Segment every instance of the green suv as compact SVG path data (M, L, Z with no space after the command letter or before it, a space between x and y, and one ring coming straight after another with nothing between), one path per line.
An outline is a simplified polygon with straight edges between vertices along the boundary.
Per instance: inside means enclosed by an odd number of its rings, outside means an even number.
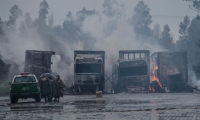
M10 92L10 99L11 103L17 103L19 98L27 99L28 98L34 98L36 102L40 102L41 100L41 95L39 83L35 75L31 74L30 74L26 72L27 73L22 73L19 75L14 76L14 77L11 83Z

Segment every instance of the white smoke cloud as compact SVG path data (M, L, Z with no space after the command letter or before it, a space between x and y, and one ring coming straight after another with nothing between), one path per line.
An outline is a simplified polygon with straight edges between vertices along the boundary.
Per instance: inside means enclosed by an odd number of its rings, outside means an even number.
M188 74L189 80L188 78L189 84L190 84L195 87L199 87L197 88L200 89L200 81L197 77L194 71L190 69L188 70Z
M92 46L94 47L93 50L101 50L105 51L106 55L106 72L107 76L111 75L112 65L117 62L119 54L119 50L140 50L142 49L151 51L151 53L163 50L157 43L146 42L152 40L152 38L141 39L137 40L132 27L129 23L127 19L117 16L110 18L100 14L95 14L90 16L87 16L83 23L81 28L81 32L90 36L94 39L95 44ZM23 71L24 66L23 63L25 59L25 50L51 50L49 46L41 38L38 34L36 30L31 29L27 31L27 37L18 37L20 36L15 34L7 33L10 41L5 42L0 44L0 53L3 57L4 60L10 60L20 65L20 71ZM52 67L52 71L58 73L63 79L67 79L67 76L73 75L74 68L73 64L74 50L84 50L84 41L79 41L75 43L68 43L67 40L63 40L61 36L54 36L56 41L58 44L57 49L63 54L54 56L52 60L53 64ZM92 48L87 48L88 51ZM64 55L64 59L60 59L63 57Z
M19 70L22 71L23 71L23 63L25 59L25 50L32 50L30 49L37 50L45 50L45 46L41 40L38 36L35 31L29 31L32 33L28 35L30 37L23 38L16 34L11 32L7 32L6 34L7 38L8 38L6 42L1 42L0 47L0 53L4 61L9 61L15 63L20 66Z
M96 41L94 47L97 50L101 50L105 51L106 55L106 71L113 71L111 70L113 63L113 62L117 62L119 54L119 50L149 50L153 53L154 52L165 50L157 44L149 44L151 43L147 42L151 40L151 38L147 38L150 40L136 40L136 37L132 27L126 20L116 19L109 19L103 16L99 15L94 15L86 18L83 25L82 30L87 33L91 33L90 34ZM109 31L110 33L106 32Z
M58 55L52 56L52 71L55 72L60 75L60 77L64 79L64 80L68 79L68 77L73 75L74 67L73 62L74 54L74 50L83 50L83 46L80 41L76 44L71 44L71 47L67 42L61 41L60 42L61 46L62 45L60 49L66 54L62 55L66 58L62 59L60 55Z
M19 72L22 72L24 68L25 56L25 51L28 50L36 50L47 51L51 50L49 46L48 45L47 41L42 40L41 38L35 29L28 29L27 32L26 37L22 36L24 37L20 36L17 32L16 34L11 32L10 31L6 32L7 41L5 42L1 42L0 47L0 55L2 56L2 60L6 61L7 63L11 63L11 64L15 63L19 67L18 70L14 67L12 66L10 70L10 74L9 76L11 79L15 73L16 74L19 74ZM62 55L67 59L62 60L59 55L53 56L52 63L53 61L52 70L52 71L58 73L64 80L70 74L72 74L72 67L70 67L74 65L70 65L73 61L72 62L73 50L76 49L81 49L80 45L71 45L71 46L66 42L60 39L56 39L56 43L60 46L56 47L61 50L64 54ZM69 56L69 58L65 57L68 56Z

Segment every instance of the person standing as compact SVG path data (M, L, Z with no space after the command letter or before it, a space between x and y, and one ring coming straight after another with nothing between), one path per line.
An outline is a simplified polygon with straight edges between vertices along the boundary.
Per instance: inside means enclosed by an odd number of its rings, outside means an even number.
M55 98L54 101L58 101L59 102L60 97L63 97L63 89L65 86L64 82L61 80L59 75L56 75L56 80L53 81L52 88L52 96Z
M47 98L48 98L48 102L51 102L52 97L51 99L52 90L51 86L52 82L51 81L48 77L44 75L41 79L39 83L40 85L42 98L43 96L45 100L45 102L47 102Z

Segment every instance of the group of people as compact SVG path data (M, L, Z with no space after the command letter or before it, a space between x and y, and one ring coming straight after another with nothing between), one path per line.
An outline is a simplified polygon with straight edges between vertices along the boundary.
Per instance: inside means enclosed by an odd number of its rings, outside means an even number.
M59 102L60 97L63 97L63 89L65 86L64 82L61 80L59 75L56 75L56 79L54 81L54 79L49 77L45 75L43 75L39 81L41 91L41 95L45 100L45 102L52 102L52 100L57 102ZM54 97L54 100L53 99Z

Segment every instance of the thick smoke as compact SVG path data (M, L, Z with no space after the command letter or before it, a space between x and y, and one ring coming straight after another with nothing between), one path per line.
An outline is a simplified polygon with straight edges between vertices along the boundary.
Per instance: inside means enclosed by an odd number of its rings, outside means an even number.
M139 40L135 38L135 35L133 29L129 23L125 20L117 19L111 19L107 18L104 16L97 15L93 15L86 18L83 25L82 30L87 33L89 33L94 39L95 37L95 42L94 46L95 50L104 50L106 53L106 72L111 71L112 65L112 64L117 62L119 55L119 50L149 50L153 53L158 51L163 50L157 43L152 42L152 44L146 41L154 41L154 39L153 38L139 39Z
M190 69L188 70L189 84L190 84L194 87L198 87L196 88L200 89L200 81L197 76L197 74L194 74L196 73L192 70Z
M6 36L8 36L8 41L0 43L0 48L2 59L8 61L8 60L13 62L20 66L18 71L23 71L25 55L25 50L50 50L55 51L57 55L53 57L52 61L53 63L52 68L53 72L59 73L64 80L72 81L68 83L71 84L73 79L73 60L74 50L101 50L105 51L106 55L106 72L107 76L111 76L112 66L113 64L117 63L119 50L140 50L142 49L151 51L151 53L163 50L158 44L154 38L148 37L137 39L132 26L125 17L124 13L120 12L116 12L117 9L122 11L122 8L115 8L114 12L110 11L109 14L103 14L106 12L98 12L94 10L88 10L85 8L78 12L76 16L74 16L69 12L65 21L64 21L62 26L50 26L54 29L44 32L38 32L38 29L31 28L26 31L26 36L20 36L18 33L14 34L10 31L6 32ZM122 7L120 5L114 7ZM104 3L104 7L106 6Z
M26 36L30 36L25 38L21 37L17 34L13 32L7 31L3 32L5 33L7 38L5 42L1 42L0 47L1 60L6 61L6 63L12 65L10 66L9 75L9 79L10 79L14 76L12 75L18 74L23 71L25 58L25 50L45 50L45 46L43 42L42 42L40 38L34 30L31 30L30 33L32 33Z
M0 53L4 61L10 61L15 63L19 65L20 67L20 71L23 71L23 65L25 58L25 50L33 49L34 50L45 50L45 45L43 43L34 31L30 31L32 32L31 36L26 38L26 39L23 38L18 36L18 35L8 32L6 33L8 37L8 38L6 42L1 42L0 47Z

